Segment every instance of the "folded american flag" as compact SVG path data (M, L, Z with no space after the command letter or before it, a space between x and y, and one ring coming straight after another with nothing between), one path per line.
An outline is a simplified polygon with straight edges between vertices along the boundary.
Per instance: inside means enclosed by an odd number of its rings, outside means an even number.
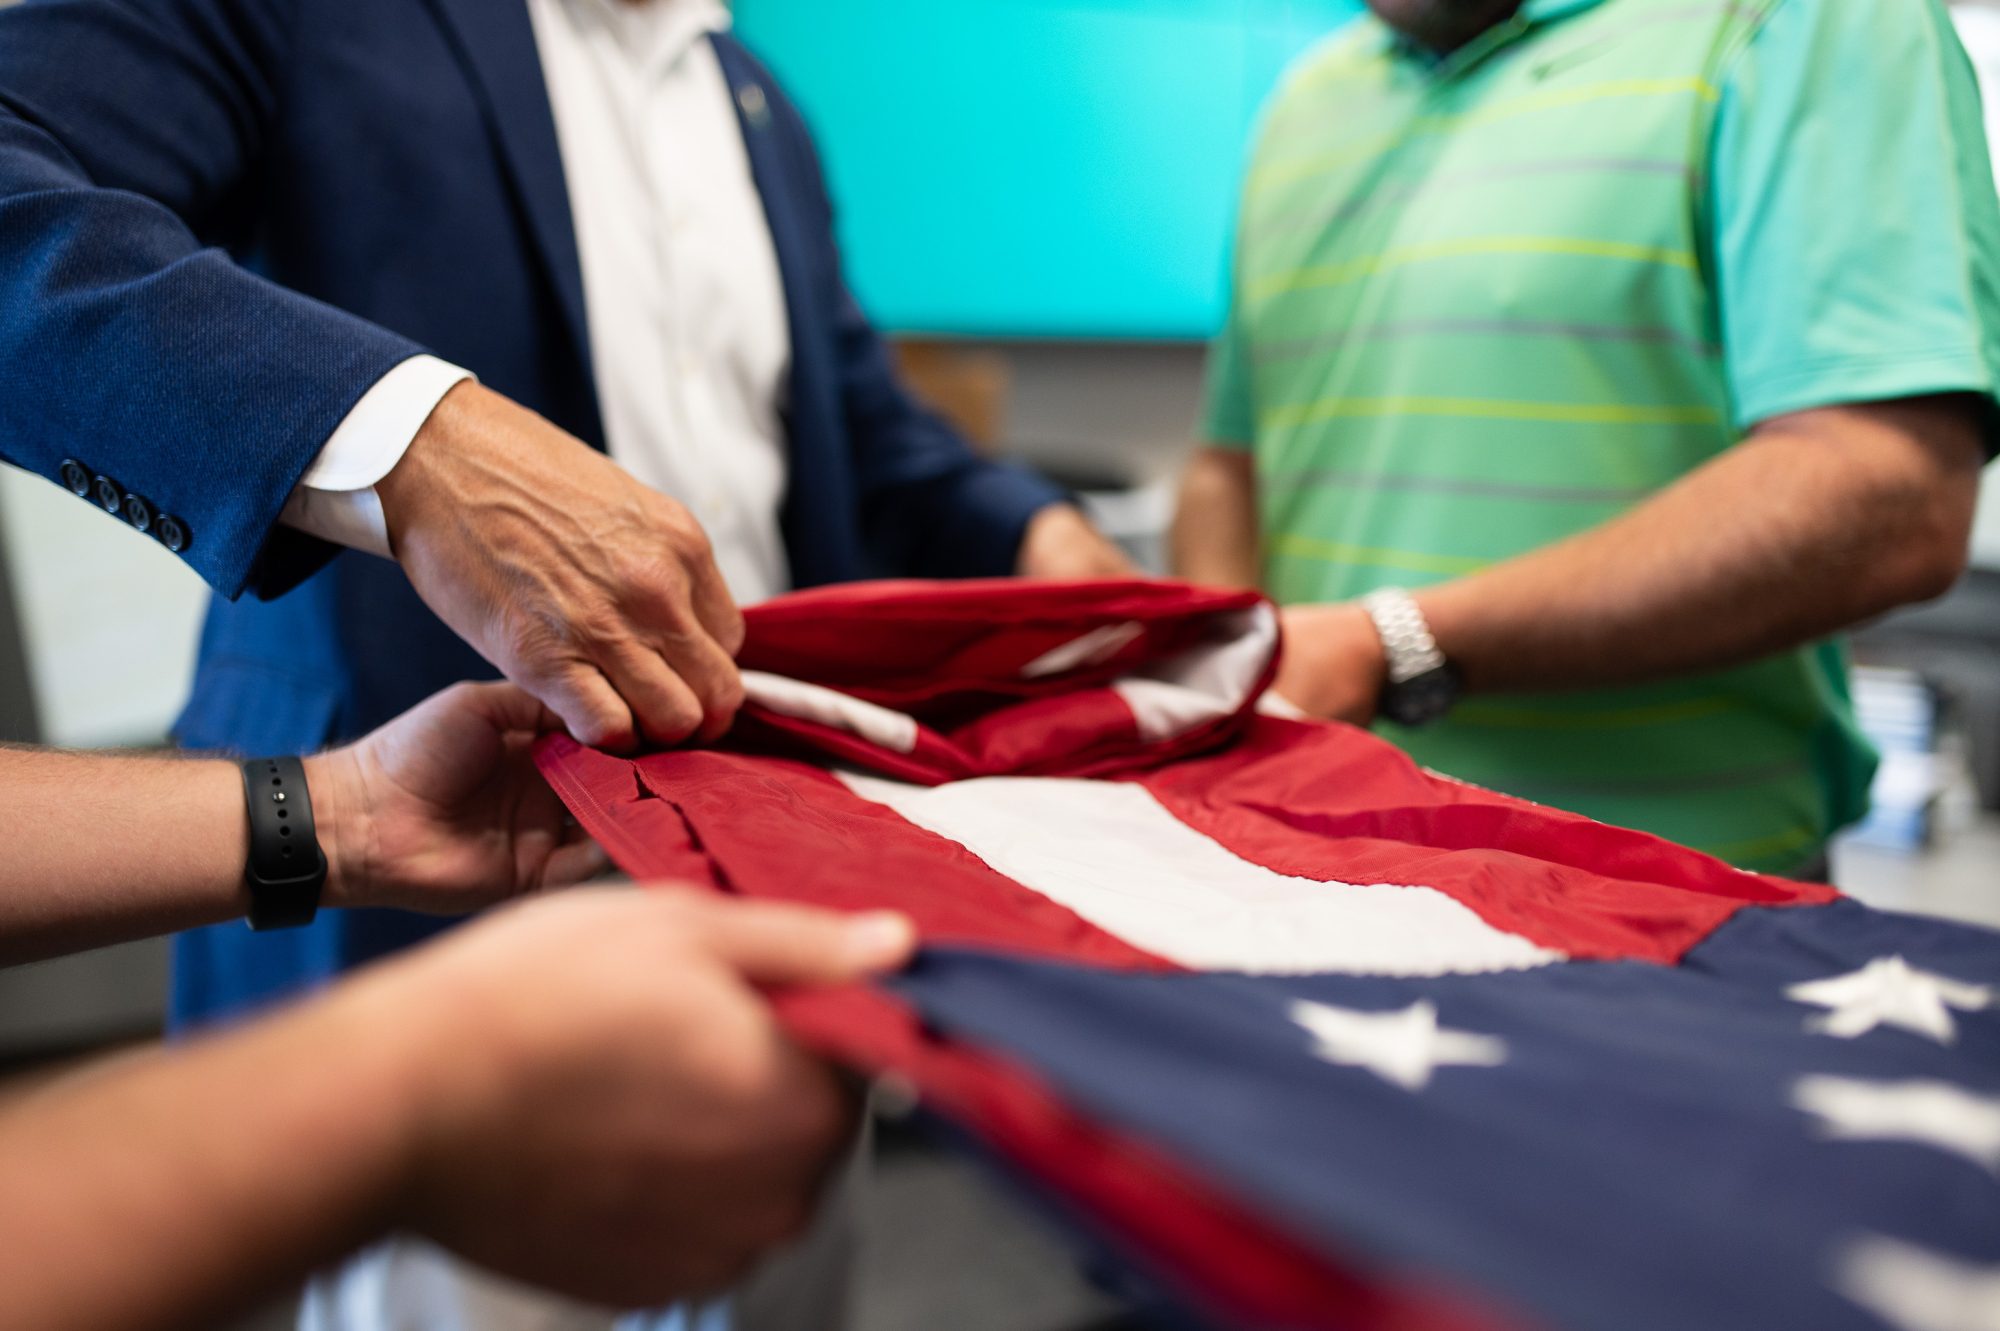
M1866 909L1826 889L1746 873L1681 847L1431 775L1363 731L1259 715L1279 649L1275 612L1257 596L1157 585L887 584L806 592L750 611L745 715L721 749L615 759L558 738L543 748L543 770L623 869L749 896L908 911L927 944L914 970L876 988L785 996L783 1016L797 1037L862 1069L891 1076L1065 1216L1210 1323L1293 1331L1533 1328L1597 1331L2000 1331L2000 935Z

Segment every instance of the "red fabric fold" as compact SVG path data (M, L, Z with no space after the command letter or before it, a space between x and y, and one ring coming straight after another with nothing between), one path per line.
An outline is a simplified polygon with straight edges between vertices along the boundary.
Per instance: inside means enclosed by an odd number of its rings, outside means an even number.
M1268 604L1256 593L1209 590L1171 583L1039 583L987 581L959 583L888 582L816 589L747 610L742 668L822 686L905 715L918 723L915 747L907 753L889 751L819 722L785 715L753 702L746 706L728 745L736 749L842 761L902 780L932 784L990 774L1100 776L1151 766L1225 743L1240 730L1277 671L1277 653L1227 714L1164 741L1143 734L1130 709L1111 687L1117 680L1236 637L1242 616ZM1096 638L1098 646L1067 669L1036 669L1037 663Z

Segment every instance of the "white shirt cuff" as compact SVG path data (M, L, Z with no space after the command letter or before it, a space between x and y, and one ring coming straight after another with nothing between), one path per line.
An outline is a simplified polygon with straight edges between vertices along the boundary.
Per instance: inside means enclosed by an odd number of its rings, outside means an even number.
M387 558L392 557L385 518L374 486L396 467L443 397L460 383L474 377L468 371L429 355L418 355L395 366L359 400L329 438L288 501L281 518L284 524L331 542Z

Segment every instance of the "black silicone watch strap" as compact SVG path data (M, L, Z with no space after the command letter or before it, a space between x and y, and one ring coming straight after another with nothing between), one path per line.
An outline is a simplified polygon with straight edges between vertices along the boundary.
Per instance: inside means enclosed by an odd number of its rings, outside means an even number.
M301 927L315 919L327 873L326 861L317 840L303 764L298 758L272 758L249 761L242 765L249 825L249 848L245 877L250 897L249 922L252 929L260 931Z

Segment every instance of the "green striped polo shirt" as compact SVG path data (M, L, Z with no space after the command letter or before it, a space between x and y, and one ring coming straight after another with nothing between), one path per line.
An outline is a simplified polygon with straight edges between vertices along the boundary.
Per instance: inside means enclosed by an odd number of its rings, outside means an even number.
M1370 17L1339 33L1290 72L1266 114L1240 205L1231 315L1213 356L1206 435L1214 444L1254 449L1268 590L1282 603L1324 602L1464 575L1605 522L1727 449L1762 419L1811 407L1950 391L1991 394L2000 379L2000 222L1972 72L1937 0L1529 0L1517 17L1443 60L1415 51ZM1384 731L1426 765L1463 779L1686 842L1751 869L1794 869L1864 810L1875 757L1853 722L1843 649L1823 642L1727 671L1651 685L1556 695L1472 698L1435 728Z

